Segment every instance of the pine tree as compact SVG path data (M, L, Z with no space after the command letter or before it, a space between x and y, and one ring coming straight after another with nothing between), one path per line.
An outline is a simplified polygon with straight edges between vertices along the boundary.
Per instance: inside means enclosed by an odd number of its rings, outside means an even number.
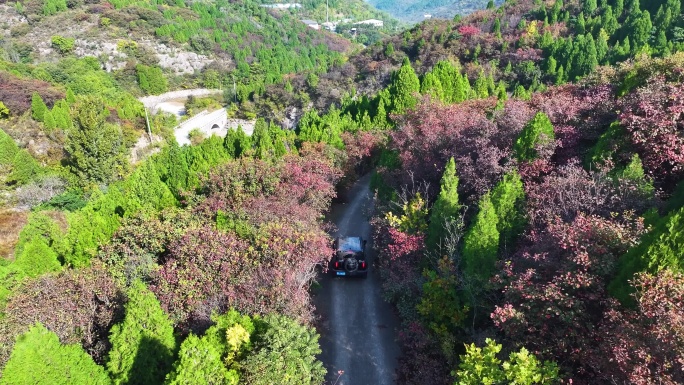
M145 211L150 210L155 211L176 205L176 200L168 186L162 181L154 166L151 161L146 161L134 171L132 175L125 181L124 186L126 201L129 206L129 211L134 212Z
M173 325L164 312L154 294L148 290L142 282L136 281L131 286L128 292L128 301L125 306L125 317L122 322L113 326L110 333L110 341L112 345L107 363L107 367L113 378L115 384L134 384L147 385L162 384L166 375L171 370L176 347L176 341L173 332Z
M434 100L445 101L444 92L440 80L431 72L429 72L424 75L423 80L421 86L421 94L426 95L430 95Z
M614 13L615 17L619 19L622 15L624 10L624 0L615 0L615 4Z
M265 330L254 339L254 352L241 361L241 365L243 377L241 381L246 384L257 385L268 385L272 384L289 385L311 385L323 383L326 371L321 362L316 359L316 355L320 354L319 337L313 328L300 325L295 321L281 315L268 315L263 318Z
M401 67L401 68L393 74L392 81L390 85L390 93L392 96L393 105L392 112L399 114L404 113L405 111L414 107L417 103L416 94L418 94L420 90L420 82L412 67L410 62L406 56Z
M465 274L482 282L486 282L494 274L497 257L500 236L497 228L498 224L498 218L490 197L490 193L486 193L481 199L478 206L479 210L471 226L464 237L463 255L462 253Z
M45 113L48 109L41 96L35 91L32 95L31 109L32 113L32 118L37 121L43 122Z
M650 15L648 11L638 11L635 13L631 13L625 24L628 31L630 31L631 53L637 53L643 46L647 45L650 38L653 26L651 20ZM635 1L639 0L632 0Z
M597 1L595 0L582 0L582 9L585 14L590 15L594 13L594 12L597 8Z
M124 154L125 150L123 143L123 134L120 126L105 122L109 112L106 108L104 101L98 97L89 96L80 100L75 107L74 127L68 131L65 146L71 168L74 173L81 178L81 183L107 183L113 178L117 168L125 162Z
M596 49L598 64L605 64L607 56L609 49L608 41L609 37L607 33L604 29L601 29L599 33L598 39L596 41Z
M15 141L7 134L0 128L0 166L5 165L12 165L14 161L16 154L20 151Z
M456 168L453 156L447 163L441 179L439 195L433 206L431 211L429 227L428 227L426 244L431 248L436 249L440 244L447 234L445 227L446 222L455 218L459 213L460 209L458 191L457 191L459 179L456 173Z
M501 38L501 23L499 18L496 18L493 25L493 29L492 31L496 36L497 38Z
M273 156L274 152L274 147L268 129L268 125L263 118L260 118L256 121L254 130L252 136L252 141L254 148L255 156L260 159L267 159Z
M74 92L70 89L72 88L67 88L66 95L66 101L68 104L72 104L76 102L76 98Z
M42 171L40 165L26 149L20 149L15 155L13 162L13 168L8 180L21 185L29 183L37 177Z
M251 152L252 144L252 139L244 131L241 125L238 125L236 132L235 150L236 158L247 155Z
M583 11L582 13L581 11L577 19L576 26L576 33L579 35L584 35L586 32L586 23L584 15Z
M70 113L70 107L66 100L58 100L55 104L52 110L52 114L54 119L55 119L56 127L65 130L72 128L73 126Z
M519 174L514 170L504 175L502 180L498 183L492 192L492 203L495 209L498 219L497 228L500 234L501 249L510 249L512 243L523 230L524 222L524 211L522 206L525 198L523 184Z
M230 157L235 158L236 156L236 149L237 131L232 127L228 129L228 130L223 142L223 146L226 151Z
M538 112L533 119L528 122L524 127L514 144L513 150L516 157L520 162L532 160L538 157L538 153L537 149L542 146L552 143L555 139L555 135L553 126L547 115L542 112Z
M44 121L45 129L49 132L53 131L56 127L56 123L54 118L53 115L50 110L46 110L44 114Z
M605 30L608 36L612 36L619 27L618 21L616 17L613 12L613 8L610 6L608 6L605 11L603 17L603 24L602 26Z
M383 98L380 98L378 104L377 112L373 120L373 125L378 128L384 128L388 127L387 114L385 106L385 102Z
M478 98L485 98L489 97L489 90L487 77L484 72L482 69L475 83L475 92Z
M102 367L97 365L89 355L78 345L62 345L57 335L47 329L38 322L17 339L10 358L5 367L0 381L0 385L31 384L74 385L110 385L111 381Z

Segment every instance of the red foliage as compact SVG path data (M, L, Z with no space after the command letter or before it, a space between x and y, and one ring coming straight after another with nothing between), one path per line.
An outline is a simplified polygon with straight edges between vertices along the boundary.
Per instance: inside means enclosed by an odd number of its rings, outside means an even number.
M613 365L614 377L628 383L640 385L663 384L671 385L684 383L684 276L665 270L654 276L646 274L638 275L636 281L638 308L636 312L623 313L613 310L607 314L604 331L608 336L602 350Z
M449 385L454 382L450 377L450 371L454 368L450 368L445 357L441 353L441 349L437 340L419 322L413 322L399 333L399 340L403 347L403 353L398 366L396 383L410 385Z
M319 219L334 195L334 183L340 174L317 148L304 148L301 157L289 156L282 161L271 163L253 159L236 160L214 170L205 182L204 192L208 197L194 210L197 219L203 222L198 229L192 229L171 243L161 269L152 276L153 282L152 289L158 296L162 305L183 330L200 330L209 325L211 312L233 307L246 314L265 314L277 312L307 322L311 321L312 313L308 292L309 283L315 276L314 267L333 254L328 237L323 231ZM218 222L219 230L213 228L212 222Z
M64 93L55 89L47 82L36 80L28 80L17 78L7 73L0 71L0 99L9 109L11 114L16 115L20 115L31 109L32 94L37 91L41 96L46 104L50 107L58 100L64 98Z
M633 244L643 232L643 227L639 221L628 221L624 224L617 223L598 217L580 215L569 225L557 220L550 224L546 231L529 233L531 244L506 263L502 274L495 280L502 284L504 299L491 315L495 324L511 341L557 362L576 377L580 384L607 380L606 372L610 365L605 356L600 352L603 336L599 329L605 313L616 304L606 294L606 282L613 273L617 259Z
M458 32L464 37L465 37L469 38L477 35L482 32L481 31L478 27L471 25L463 25L458 28Z
M429 183L432 195L434 196L445 165L450 157L454 157L457 165L457 172L460 178L459 191L462 197L471 202L490 189L511 166L505 161L510 158L513 138L518 134L510 130L517 128L514 124L498 127L486 116L486 111L494 106L494 100L477 100L449 106L445 106L424 101L400 119L399 128L391 133L390 147L398 151L403 170L401 183L408 184L412 182L406 178L411 177L418 181L425 181Z
M98 363L103 363L110 346L108 336L110 327L122 318L124 298L120 288L101 265L95 264L90 267L78 270L68 270L58 275L47 275L28 281L15 292L9 301L5 310L6 317L2 322L10 329L2 334L2 343L12 347L15 338L36 322L40 322L59 336L61 342L67 344L79 343Z
M684 84L669 84L661 77L649 79L647 85L626 96L620 103L620 122L629 132L631 141L637 150L642 160L645 171L656 180L671 184L684 177Z

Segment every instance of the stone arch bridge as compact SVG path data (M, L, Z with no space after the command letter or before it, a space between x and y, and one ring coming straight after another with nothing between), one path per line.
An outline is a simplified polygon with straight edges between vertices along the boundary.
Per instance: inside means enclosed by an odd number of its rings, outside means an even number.
M224 138L230 128L237 128L239 124L248 135L252 134L254 126L254 121L236 119L229 119L225 108L211 112L204 110L175 127L174 131L176 139L179 145L191 145L189 134L193 129L198 129L206 138L215 134ZM179 118L183 116L185 112L183 107L170 111L166 108L161 108L161 104L166 104L171 101L185 100L190 96L205 96L221 92L221 90L199 89L168 92L162 95L150 96L139 99L151 113L155 113L161 110L174 113Z

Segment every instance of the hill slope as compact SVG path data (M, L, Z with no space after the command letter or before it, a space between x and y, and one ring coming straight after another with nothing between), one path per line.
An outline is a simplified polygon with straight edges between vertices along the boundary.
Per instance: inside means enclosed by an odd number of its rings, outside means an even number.
M426 14L439 18L452 18L456 15L466 15L486 7L488 0L430 0L426 1L418 0L365 0L370 4L380 10L384 11L401 20L407 22L419 22L424 20ZM500 0L496 0L496 5L503 2Z

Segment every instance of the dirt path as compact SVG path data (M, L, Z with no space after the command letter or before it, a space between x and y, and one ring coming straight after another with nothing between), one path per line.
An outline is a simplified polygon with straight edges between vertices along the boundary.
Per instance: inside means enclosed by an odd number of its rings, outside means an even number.
M390 305L382 299L379 272L372 267L367 279L335 278L327 275L320 278L321 287L314 297L314 302L321 318L320 327L322 353L320 357L328 371L327 384L333 384L338 377L338 371L345 371L336 383L340 385L387 385L394 384L394 374L400 350L396 342L396 335L399 322ZM361 236L368 240L367 249L371 262L375 255L372 251L372 242L368 217L372 203L369 191L370 174L356 183L349 195L350 201L344 204L334 204L328 219L338 226L338 235Z

